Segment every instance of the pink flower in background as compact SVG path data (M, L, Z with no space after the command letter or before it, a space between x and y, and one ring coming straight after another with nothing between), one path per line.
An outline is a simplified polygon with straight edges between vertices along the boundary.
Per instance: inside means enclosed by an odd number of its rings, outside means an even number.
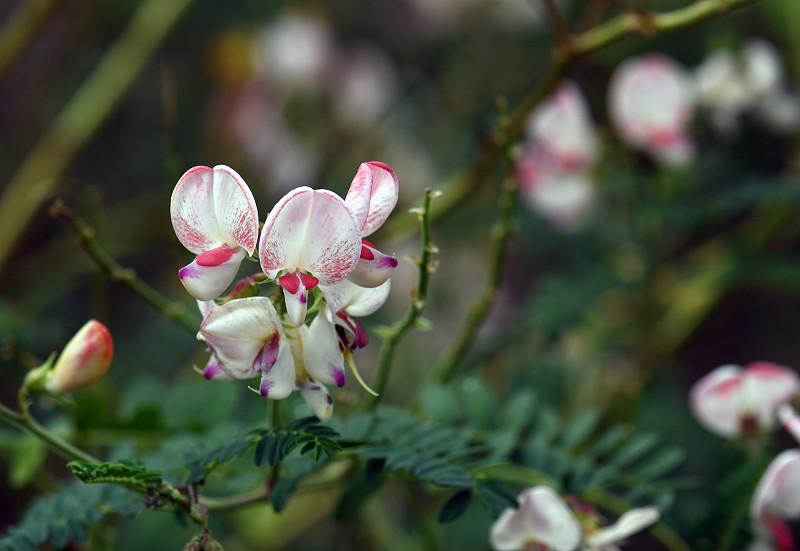
M661 515L657 507L644 507L631 510L622 515L617 522L609 526L598 529L592 526L582 527L570 506L552 489L546 486L537 486L523 491L518 498L519 506L516 510L507 508L492 526L490 532L490 545L496 551L526 551L530 549L540 549L554 551L609 551L617 548L616 543L656 522Z
M691 119L695 101L693 84L683 68L675 60L659 54L649 54L640 57L630 58L621 63L612 76L608 94L608 106L611 120L622 139L632 147L646 151L660 163L669 166L681 166L689 162L693 156L694 144L686 128Z
M258 239L258 213L252 193L242 178L231 168L221 165L212 169L204 166L195 167L187 171L179 180L172 195L170 212L173 226L179 241L188 249L197 255L194 261L179 271L180 280L189 292L198 300L212 300L221 294L232 282L244 257L253 253Z
M779 405L791 401L796 398L800 389L800 378L794 370L783 366L767 362L755 362L743 367L735 365L724 365L714 370L696 383L690 391L690 405L697 420L709 430L724 437L733 438L743 434L750 434L758 430L772 430L776 424L776 413Z
M776 549L782 551L792 551L795 547L792 532L786 521L800 520L800 468L800 449L794 448L780 453L770 464L756 487L750 506L750 515L754 523L755 541L752 549Z
M528 122L527 133L535 148L545 157L553 168L563 172L570 172L588 168L597 160L599 145L587 103L576 84L570 81L565 81L551 98L541 104L533 113Z
M575 84L569 81L562 84L554 96L545 102L532 114L527 125L529 144L516 160L517 176L522 197L533 210L541 214L559 229L568 230L579 226L589 212L594 201L594 193L590 171L598 156L599 146L586 102Z

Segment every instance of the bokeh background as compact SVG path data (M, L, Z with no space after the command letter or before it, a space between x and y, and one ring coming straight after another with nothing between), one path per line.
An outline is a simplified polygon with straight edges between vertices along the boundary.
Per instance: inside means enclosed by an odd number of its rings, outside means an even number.
M237 169L253 190L263 220L272 204L293 186L308 185L344 194L360 162L380 159L395 169L400 181L399 208L374 241L400 258L419 254L416 218L406 210L420 204L424 188L452 190L456 175L469 170L498 120L498 102L513 107L531 90L550 62L553 35L543 4L534 0L391 0L301 1L129 0L6 0L0 4L0 208L0 399L11 405L26 369L58 350L89 317L108 325L117 347L111 370L97 386L79 393L71 409L40 400L34 410L48 425L85 446L152 451L171 438L178 454L182 437L209 437L266 417L266 405L239 383L207 383L191 369L207 358L193 334L162 316L124 286L101 273L77 244L69 226L46 211L58 196L91 226L108 254L162 293L194 310L175 273L191 259L175 238L168 215L170 193L181 174L191 166L225 164ZM567 418L594 407L604 424L620 422L660 434L659 443L684 450L668 521L690 541L702 535L697 523L707 512L715 476L742 461L738 450L703 430L689 414L686 397L690 385L717 365L765 360L800 366L800 153L797 129L773 130L744 114L734 135L719 135L699 108L689 128L697 141L697 156L687 168L664 169L622 143L609 123L605 97L612 72L623 59L646 52L664 52L692 71L717 47L737 51L750 37L764 38L779 51L790 89L800 84L800 6L794 0L767 0L666 35L629 37L578 60L566 72L587 98L602 144L602 157L594 171L595 201L583 224L566 232L519 200L498 298L445 396L433 385L420 394L420 383L446 352L490 271L490 232L497 219L503 164L433 224L433 237L440 251L425 313L432 328L412 334L399 349L385 401L402 405L419 402L422 416L497 428L491 412L518 389L528 389ZM228 549L418 548L420 529L397 487L379 494L382 506L340 524L324 517L336 504L320 500L276 521L263 506L220 517L213 528ZM0 427L0 529L16 524L33 497L69 478L61 460L11 427ZM144 513L138 519L114 521L92 535L92 547L70 543L72 549L178 549L192 533L167 513ZM580 30L628 9L672 10L688 1L565 1L559 3L571 27ZM365 323L374 342L356 358L367 377L375 362L379 340L371 328L397 319L406 309L416 273L411 263L402 261L387 306ZM490 515L474 504L465 517L442 529L443 548L486 548ZM363 391L351 381L334 396L338 413L344 416ZM255 473L230 469L229 488L248 486ZM306 416L304 404L291 402L285 411Z

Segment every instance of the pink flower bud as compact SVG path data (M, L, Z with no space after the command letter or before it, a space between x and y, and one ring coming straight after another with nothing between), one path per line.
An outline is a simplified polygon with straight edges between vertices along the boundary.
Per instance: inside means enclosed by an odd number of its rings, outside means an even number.
M62 394L91 385L96 381L108 370L113 354L113 342L110 334L103 324L95 320L90 320L79 330L67 344L58 358L53 369L49 372L44 386L49 391L56 394Z

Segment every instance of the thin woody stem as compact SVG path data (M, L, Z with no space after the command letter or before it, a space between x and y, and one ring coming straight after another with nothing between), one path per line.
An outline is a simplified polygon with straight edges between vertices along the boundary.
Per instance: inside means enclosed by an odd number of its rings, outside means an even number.
M125 268L116 262L100 245L97 241L94 230L74 214L72 210L65 206L61 200L57 200L49 210L51 216L58 218L64 218L71 226L76 234L80 245L98 266L114 280L122 282L167 318L175 320L178 324L194 334L199 326L199 320L188 311L184 304L172 301L137 277L135 271L129 268Z
M554 0L542 0L551 22L555 39L556 48L560 50L565 50L569 48L569 44L571 40L571 34L566 21L560 9Z
M489 273L484 287L481 293L470 309L466 320L462 326L449 353L442 358L432 372L435 379L441 382L447 382L452 378L466 355L477 332L495 301L501 284L508 242L514 228L514 212L516 193L516 184L514 178L505 178L503 185L503 190L498 200L500 215L498 222L491 230L492 249Z
M379 401L387 385L390 370L395 348L399 342L414 326L420 318L425 307L430 276L434 269L431 258L438 250L432 241L430 233L430 212L431 200L439 193L427 188L423 205L418 213L421 226L421 235L422 249L420 257L417 261L419 271L417 287L412 296L411 305L405 316L388 329L383 337L383 341L375 374L371 386L376 392L378 396L366 395L363 404L364 409L369 410L374 408Z

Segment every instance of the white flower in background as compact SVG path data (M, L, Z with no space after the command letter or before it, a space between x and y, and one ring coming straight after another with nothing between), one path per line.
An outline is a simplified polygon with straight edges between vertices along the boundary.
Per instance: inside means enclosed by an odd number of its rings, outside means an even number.
M235 277L242 260L253 253L258 240L258 215L256 205L251 191L239 174L229 167L220 165L213 168L198 166L187 171L179 180L172 194L170 211L173 227L180 242L189 250L197 255L194 261L179 271L179 278L185 287L196 299L205 301L215 299L228 287Z
M755 432L772 430L777 424L777 410L780 405L794 400L800 390L800 378L795 371L787 367L767 362L755 362L742 367L735 365L724 365L714 370L698 381L690 391L690 406L697 420L710 431L727 438L733 438L743 435L749 435Z
M762 39L752 39L745 44L738 59L730 51L720 50L714 52L694 71L699 100L710 112L712 123L721 134L732 134L738 130L738 119L744 112L751 112L768 127L779 132L787 132L800 128L800 98L788 89L785 73L778 53L772 45Z
M622 139L632 147L647 152L658 162L670 168L686 165L693 158L694 144L686 129L692 117L695 99L693 83L684 69L675 60L659 54L648 54L639 57L629 58L619 65L612 76L608 94L608 107L611 120Z
M398 91L398 81L393 63L384 51L373 45L360 45L339 53L338 68L332 78L334 109L340 121L355 128L361 128L378 123L380 119L388 110Z
M631 510L622 515L615 524L599 529L592 528L584 530L570 507L554 490L546 486L537 486L523 491L518 498L519 506L516 510L507 508L492 526L490 532L490 545L496 551L526 551L530 549L544 549L552 551L609 551L618 549L616 543L656 522L661 515L656 507L644 507Z
M800 519L800 462L800 450L795 448L780 453L770 464L756 487L750 506L750 515L754 525L755 540L751 549L775 549L781 551L794 549L794 542L791 530L786 522Z
M589 212L594 201L594 193L590 171L598 156L599 145L586 102L575 83L568 81L562 84L552 98L544 102L534 111L527 124L529 144L516 160L516 169L520 192L527 203L533 210L540 213L559 229L568 230L579 226Z
M289 13L279 18L264 29L256 39L255 46L255 59L260 71L270 81L285 89L316 86L322 81L331 60L330 56L334 45L330 28L324 20L316 16L298 13Z

